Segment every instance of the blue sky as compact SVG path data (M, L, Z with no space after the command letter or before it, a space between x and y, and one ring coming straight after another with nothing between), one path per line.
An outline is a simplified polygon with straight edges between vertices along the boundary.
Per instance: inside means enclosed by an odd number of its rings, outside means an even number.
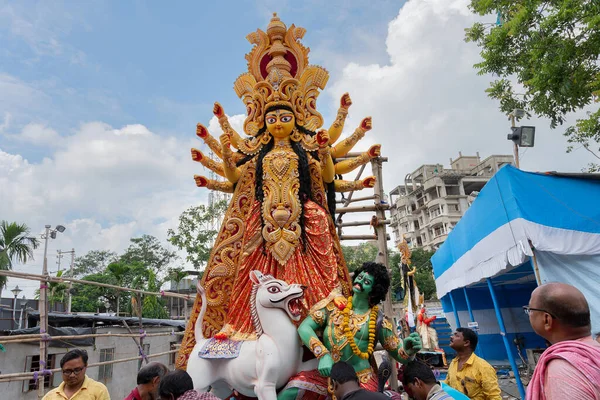
M351 133L363 117L373 116L373 128L359 144L358 151L378 142L389 162L384 165L384 187L386 192L403 183L403 177L423 164L444 163L461 153L468 155L512 154L512 146L506 139L510 124L484 92L492 77L478 76L472 66L480 60L476 45L464 43L464 29L477 21L494 22L495 16L474 16L467 7L469 0L287 1L150 2L132 1L0 1L0 209L0 218L27 223L35 234L42 232L44 224L64 224L68 230L49 245L50 264L57 250L75 248L78 256L92 249L122 251L131 237L149 233L165 241L167 229L176 226L178 216L187 208L206 201L207 192L194 186L193 175L207 173L190 159L189 147L206 148L194 135L197 121L207 125L215 137L221 133L211 111L214 100L222 103L232 123L241 133L244 110L231 85L246 68L244 56L252 48L244 37L259 28L265 30L273 12L278 12L283 22L308 29L302 43L311 48L310 62L325 67L330 73L329 83L319 98L318 107L329 126L342 93L350 91L353 101L343 137ZM561 129L550 130L547 120L533 119L527 122L538 127L535 148L522 152L521 167L528 170L578 171L592 159L583 149L568 155ZM40 272L41 249L33 262L17 268L33 272Z
M381 0L376 7L364 7L360 1L347 1L297 2L258 2L245 1L213 2L208 7L206 2L148 2L126 1L88 2L35 2L4 2L0 16L0 39L3 44L0 71L24 82L48 96L35 107L24 104L10 106L11 124L8 133L16 133L25 125L34 121L50 125L62 135L68 135L84 121L100 120L114 126L143 122L153 132L178 136L193 134L195 122L210 120L213 101L219 100L230 113L244 112L232 89L232 83L245 68L244 54L251 48L244 36L260 27L264 29L271 16L271 10L279 12L284 21L291 19L308 30L304 41L317 49L311 62L324 63L329 54L339 59L348 54L361 54L376 61L385 61L385 49L358 38L357 33L385 37L388 21L396 15L402 2ZM34 160L43 156L43 151L26 149L24 153ZM341 71L334 69L330 71L334 77Z

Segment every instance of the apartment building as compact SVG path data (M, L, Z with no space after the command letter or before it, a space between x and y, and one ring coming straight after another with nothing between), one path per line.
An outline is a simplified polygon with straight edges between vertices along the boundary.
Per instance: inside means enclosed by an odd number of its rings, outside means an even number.
M395 235L396 244L402 240L403 234L411 248L423 248L427 250L436 250L446 239L448 234L466 211L470 204L489 179L504 165L514 163L513 155L492 155L482 161L478 153L474 156L463 156L459 151L459 157L454 160L450 159L450 169L444 168L443 164L429 164L423 165L405 177L404 184L395 188L390 192L391 214L391 221L390 225Z

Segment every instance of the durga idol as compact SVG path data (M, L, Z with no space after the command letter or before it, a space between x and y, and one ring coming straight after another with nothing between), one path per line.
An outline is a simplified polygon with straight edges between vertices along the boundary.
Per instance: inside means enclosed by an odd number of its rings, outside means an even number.
M201 326L204 336L236 341L255 340L256 335L249 307L252 287L248 272L255 270L292 284L300 284L307 287L304 298L304 315L317 303L335 293L347 296L351 293L350 279L333 220L335 209L335 193L373 187L374 176L352 182L335 178L347 173L379 156L380 146L376 145L355 157L347 157L348 153L371 127L371 119L366 117L352 134L338 143L352 101L347 94L342 97L335 121L328 130L322 129L323 118L316 108L316 99L328 80L328 72L320 66L308 66L308 50L299 41L306 31L293 25L289 29L274 15L266 32L259 30L246 37L255 47L247 56L248 72L241 75L234 83L234 89L243 102L247 112L243 136L233 129L222 107L216 102L213 111L224 133L216 140L201 123L197 127L197 134L221 161L208 158L199 149L192 149L192 158L225 179L212 180L202 176L195 176L197 186L233 194L201 281L207 295L207 310ZM193 328L201 306L201 298L197 296L176 365L183 368L195 343Z

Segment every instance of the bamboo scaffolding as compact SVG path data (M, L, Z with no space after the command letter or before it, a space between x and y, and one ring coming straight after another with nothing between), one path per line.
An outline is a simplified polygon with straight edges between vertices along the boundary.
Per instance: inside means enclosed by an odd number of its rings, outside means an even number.
M387 204L376 204L372 205L357 206L345 207L338 210L341 215L341 213L362 212L370 212L382 210L382 211L387 210L391 207Z
M338 224L338 226L345 227L352 227L370 225L372 221L368 220L370 221L356 221ZM379 221L379 224L386 224L386 225L391 223L391 220L387 219L383 221Z
M31 380L36 372L40 371L33 371L35 372L18 373L4 374L0 374L0 383L8 381ZM135 356L137 357L132 357L121 359L88 364L87 368L120 363L138 360L142 358L142 356ZM178 352L178 350L171 350L163 352L147 355L146 358L154 358ZM61 372L61 368L55 368L50 370L45 370L52 373Z
M180 336L184 335L184 332L162 332L141 334L129 333L112 333L91 334L73 335L53 336L37 334L33 335L25 335L3 336L0 337L0 343L4 344L11 343L20 343L33 342L48 338L49 341L54 341L76 339L94 338L113 337L124 337L139 338L140 336L151 337L167 336L171 335Z
M0 276L4 276L49 282L65 283L70 282L83 284L87 284L95 286L103 287L140 294L159 296L166 297L171 297L187 299L191 298L189 294L188 295L166 291L160 292L152 292L138 289L126 288L114 285L100 283L98 282L81 280L73 278L63 277L56 277L12 271L0 270Z

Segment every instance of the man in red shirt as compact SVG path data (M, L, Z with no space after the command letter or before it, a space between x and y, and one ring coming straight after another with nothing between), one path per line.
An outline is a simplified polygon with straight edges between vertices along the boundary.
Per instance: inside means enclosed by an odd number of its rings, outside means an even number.
M160 363L152 362L140 369L137 376L137 387L132 390L132 392L123 400L158 400L158 390L161 379L168 373L168 368L164 365Z

